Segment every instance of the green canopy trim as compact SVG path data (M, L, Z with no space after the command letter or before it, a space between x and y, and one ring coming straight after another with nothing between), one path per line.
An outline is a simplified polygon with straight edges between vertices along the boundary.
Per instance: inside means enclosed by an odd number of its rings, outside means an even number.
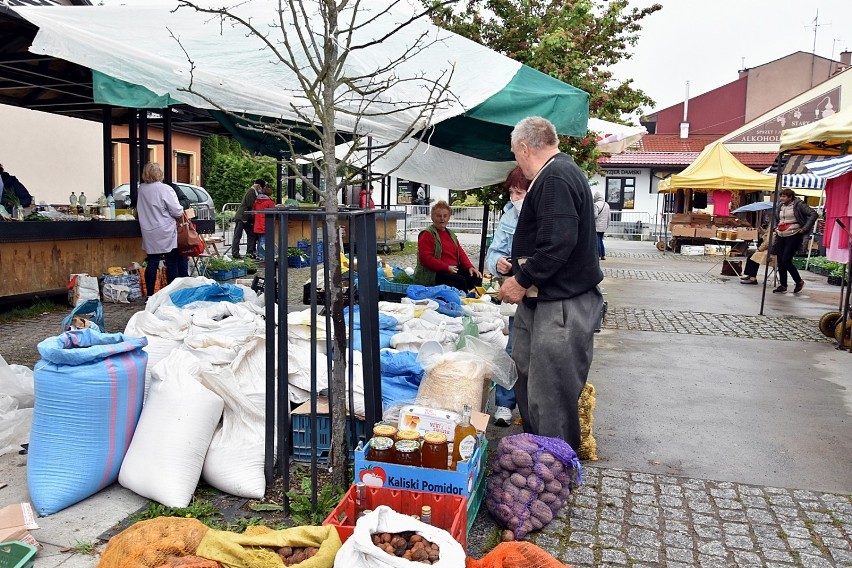
M273 118L250 115L241 116L220 111L210 111L213 118L218 121L223 128L246 149L253 153L278 158L286 158L290 156L290 148L286 141L279 138L275 134L245 129L251 123L254 129L256 122L273 125L278 124L295 130L298 123ZM298 155L307 155L318 151L317 147L305 141L293 139L293 146ZM299 128L299 135L320 145L319 137L316 132L306 128ZM336 145L351 141L353 137L349 134L337 131Z
M182 104L182 102L173 98L169 95L158 95L145 87L120 80L92 69L93 97L95 103L130 108L151 108L162 109L172 105Z
M518 72L502 90L464 114L443 121L426 134L426 141L431 145L486 161L514 161L510 145L511 131L520 120L532 116L541 116L553 122L559 134L565 136L587 136L589 94L527 66L521 66Z

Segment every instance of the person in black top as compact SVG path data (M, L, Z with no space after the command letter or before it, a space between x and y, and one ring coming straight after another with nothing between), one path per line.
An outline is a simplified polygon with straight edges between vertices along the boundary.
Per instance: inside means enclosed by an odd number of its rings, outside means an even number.
M29 207L32 203L32 197L23 184L14 176L5 171L1 163L0 166L0 203L11 212L12 207L20 205L22 207Z
M505 280L500 290L501 300L519 304L515 317L512 356L517 366L518 378L515 389L525 432L563 439L575 449L579 448L580 434L578 403L592 361L594 329L602 307L602 296L597 286L603 278L599 263L592 194L587 179L572 158L559 151L557 133L552 123L540 117L529 117L519 122L511 134L512 151L525 176L532 181L520 214L512 245L513 276Z

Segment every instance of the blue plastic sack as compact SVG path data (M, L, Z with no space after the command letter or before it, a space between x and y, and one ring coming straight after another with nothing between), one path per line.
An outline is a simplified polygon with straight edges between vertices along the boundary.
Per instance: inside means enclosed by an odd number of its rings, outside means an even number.
M405 351L401 353L383 349L380 353L380 358L382 382L382 395L383 409L386 410L395 405L412 401L416 398L419 386L425 371L417 359L418 353Z
M412 284L408 286L407 293L408 297L415 300L430 299L438 303L438 312L452 317L461 317L464 313L461 299L466 295L458 289L446 285L426 286Z
M392 316L379 312L379 339L380 349L389 348L391 337L397 333L398 320ZM357 304L354 309L353 332L353 350L361 351L360 314L359 307ZM349 320L349 310L348 306L344 308L344 320L348 330Z
M99 300L94 299L83 302L77 306L62 320L60 332L61 333L71 330L71 323L73 318L78 315L83 316L97 326L97 331L105 331L104 317L102 304Z
M244 290L232 284L221 284L215 283L189 288L184 288L170 293L169 296L174 305L178 307L182 307L191 303L199 301L220 302L224 301L234 303L239 303L243 301Z
M103 333L87 329L67 332L44 340L37 345L42 358L34 368L35 403L28 456L28 488L33 505L40 515L53 514L90 496L116 481L124 456L133 436L141 411L144 392L145 373L148 356L142 349L148 343L147 338Z

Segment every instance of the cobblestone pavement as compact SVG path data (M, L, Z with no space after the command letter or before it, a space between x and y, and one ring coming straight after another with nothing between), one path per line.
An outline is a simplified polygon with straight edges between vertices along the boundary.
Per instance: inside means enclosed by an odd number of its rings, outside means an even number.
M810 568L852 565L852 496L629 472L624 470L587 467L584 472L584 484L551 524L528 538L564 562L573 566L625 566L640 567L663 566L670 568L782 567L799 566Z
M719 256L689 255L684 255L672 253L654 252L611 251L607 251L607 258L621 258L636 259L659 260L669 260L693 262L718 262Z
M623 268L611 269L613 268L602 268L605 277L624 279L694 283L700 283L723 284L725 280L708 274L683 272L663 271L652 271Z
M669 333L690 334L747 338L771 339L789 341L827 342L833 341L821 334L817 321L801 318L762 316L753 316L738 314L721 314L621 307L608 309L603 328L617 330L650 331Z

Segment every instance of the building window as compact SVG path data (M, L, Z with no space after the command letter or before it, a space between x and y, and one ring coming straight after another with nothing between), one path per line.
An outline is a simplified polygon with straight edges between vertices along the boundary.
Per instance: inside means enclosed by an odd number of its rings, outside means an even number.
M635 191L635 178L629 177L606 177L606 200L612 210L634 209Z

